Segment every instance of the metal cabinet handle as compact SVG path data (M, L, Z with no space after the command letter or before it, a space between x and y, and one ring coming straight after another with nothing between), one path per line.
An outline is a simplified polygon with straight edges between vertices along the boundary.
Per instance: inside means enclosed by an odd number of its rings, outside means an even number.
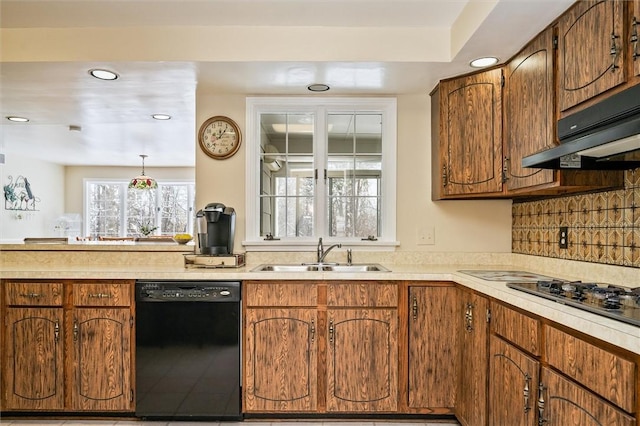
M473 306L471 303L467 303L466 307L465 316L465 328L467 332L472 332L473 330Z
M443 187L447 186L448 180L448 176L447 172L446 165L443 165L442 170L442 181Z
M329 322L329 340L330 344L333 344L334 340L334 326L332 318Z
M88 294L88 297L91 298L96 298L100 299L105 298L111 298L114 296L111 294L100 293L96 293L94 294Z
M639 54L637 49L638 45L638 35L637 28L638 24L637 19L634 15L632 22L632 28L631 32L630 41L632 43L633 47L633 51L632 56L634 61L638 58Z
M56 344L58 341L59 343L59 337L60 329L59 322L57 319L54 324L54 336Z
M20 293L19 296L32 299L39 298L43 297L43 294L37 293Z
M544 418L544 414L545 402L543 393L544 389L543 383L541 381L539 384L539 396L537 404L538 410L538 426L543 426L546 422L547 424L548 420Z
M611 33L611 45L610 54L612 58L612 62L611 69L612 72L616 72L614 71L619 68L616 64L619 56L619 49L616 43L616 39L619 38L615 33Z
M525 374L525 384L523 392L524 400L524 412L527 413L530 411L529 401L530 391L530 386L531 378L526 372Z
M76 341L78 340L79 327L77 322L75 321L74 320L73 333L73 340Z
M412 312L413 320L416 321L418 316L418 306L417 297L414 296L412 302Z
M316 330L315 327L315 323L313 319L311 321L310 335L311 333L311 342L314 343L315 338L315 334Z

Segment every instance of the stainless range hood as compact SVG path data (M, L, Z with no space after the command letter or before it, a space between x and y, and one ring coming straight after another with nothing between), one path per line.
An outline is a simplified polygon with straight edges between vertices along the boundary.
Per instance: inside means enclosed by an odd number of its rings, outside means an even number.
M601 102L558 121L558 136L561 145L523 158L522 167L556 169L624 170L640 167L640 84L612 96Z

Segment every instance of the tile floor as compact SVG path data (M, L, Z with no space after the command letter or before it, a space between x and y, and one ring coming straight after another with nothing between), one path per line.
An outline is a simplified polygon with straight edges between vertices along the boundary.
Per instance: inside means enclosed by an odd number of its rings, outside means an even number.
M340 422L334 421L302 421L272 422L256 421L250 420L243 422L192 422L170 421L142 421L128 420L124 421L112 420L98 420L94 421L84 420L8 420L0 419L0 425L7 426L21 425L38 426L66 426L73 425L80 426L84 425L91 426L429 426L460 425L456 421L438 420L433 420L428 422L416 421L364 421L352 420Z

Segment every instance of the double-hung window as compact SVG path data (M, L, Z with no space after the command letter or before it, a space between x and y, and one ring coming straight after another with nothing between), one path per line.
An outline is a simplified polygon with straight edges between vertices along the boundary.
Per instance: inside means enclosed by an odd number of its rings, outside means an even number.
M158 182L157 189L128 189L129 181L117 180L103 180L85 179L85 235L95 238L102 236L118 237L123 236L162 235L173 235L177 233L193 233L193 225L195 190L194 182Z
M315 244L319 237L334 242L381 247L395 245L396 98L247 98L247 214L245 246L247 250L286 246L295 247Z

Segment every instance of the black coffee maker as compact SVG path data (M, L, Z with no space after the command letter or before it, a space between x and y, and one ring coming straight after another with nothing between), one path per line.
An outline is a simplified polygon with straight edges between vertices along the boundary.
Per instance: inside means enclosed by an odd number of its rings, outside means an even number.
M209 203L202 209L198 211L196 215L197 237L195 253L203 255L225 255L232 254L233 250L235 233L235 210L220 203Z

